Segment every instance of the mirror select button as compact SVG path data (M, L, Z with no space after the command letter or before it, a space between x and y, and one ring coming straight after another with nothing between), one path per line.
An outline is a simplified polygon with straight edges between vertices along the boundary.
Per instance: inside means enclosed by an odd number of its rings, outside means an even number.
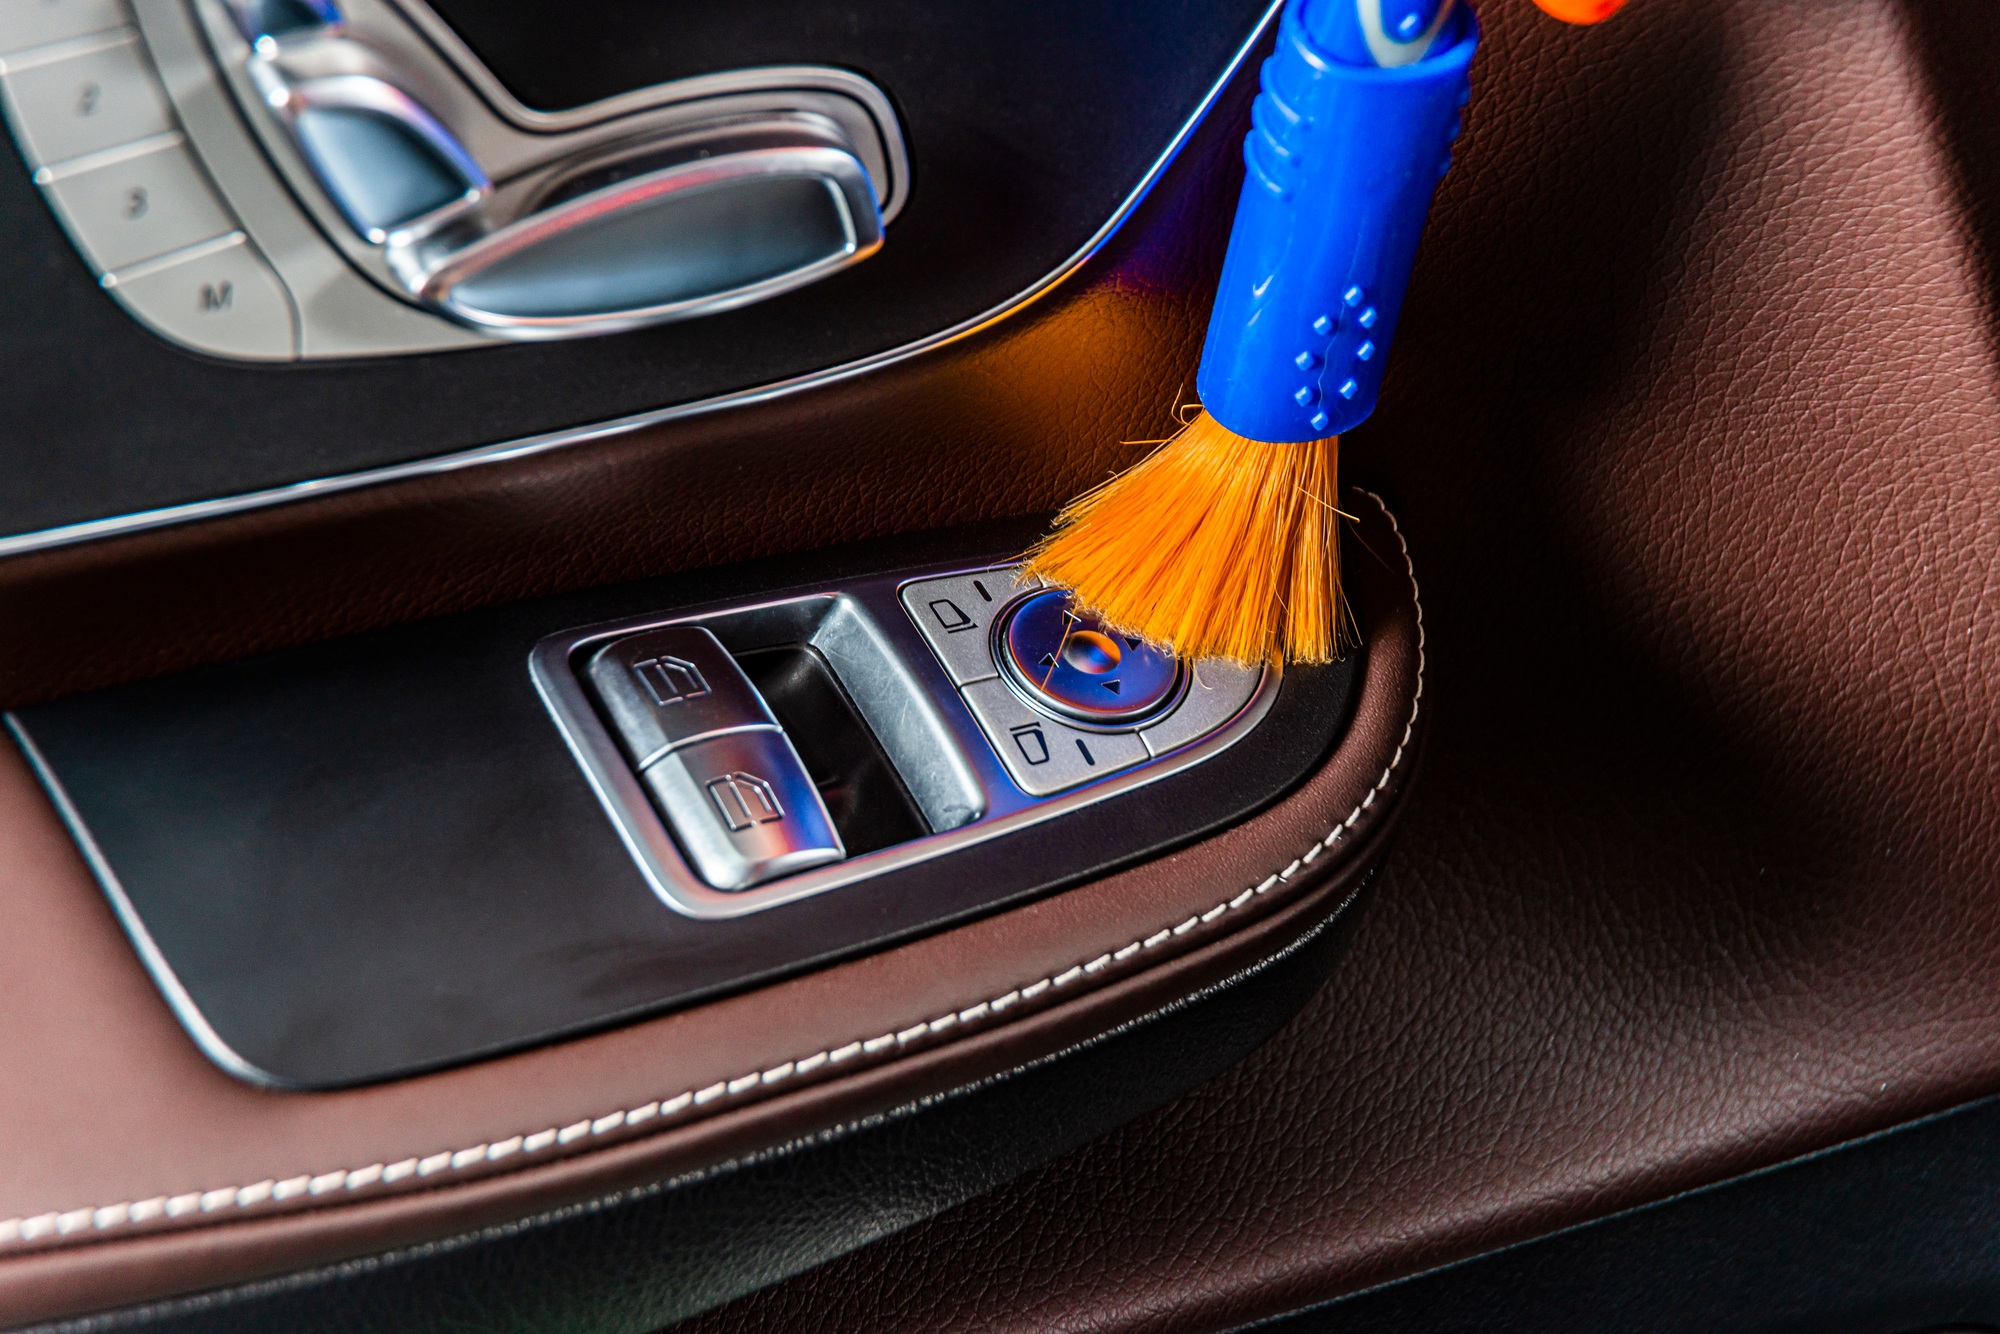
M1137 764L1149 758L1147 747L1135 733L1087 731L1066 726L1027 706L1007 683L996 678L962 687L961 693L1012 778L1023 791L1034 796L1047 796Z
M1020 592L1039 584L1020 582L1017 569L1003 567L961 575L917 581L904 586L900 595L907 611L939 659L954 685L961 686L997 675L997 670L989 644L993 618Z
M1182 700L1160 720L1145 725L1139 734L1152 756L1159 756L1193 742L1223 726L1251 701L1263 680L1266 668L1207 658L1189 665L1189 682Z
M725 733L671 750L641 774L698 875L719 890L736 890L843 859L845 851L825 806L787 735L773 728Z

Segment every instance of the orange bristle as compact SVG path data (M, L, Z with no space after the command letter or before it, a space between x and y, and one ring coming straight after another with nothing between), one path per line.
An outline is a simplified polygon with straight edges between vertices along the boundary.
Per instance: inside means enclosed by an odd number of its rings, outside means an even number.
M1340 591L1336 511L1337 441L1332 438L1300 444L1264 444L1232 433L1203 412L1147 459L1077 500L1059 516L1057 530L1030 552L1027 571L1074 592L1077 602L1116 628L1168 648L1183 658L1222 657L1252 664L1279 657L1303 663L1330 662L1351 642L1351 621Z

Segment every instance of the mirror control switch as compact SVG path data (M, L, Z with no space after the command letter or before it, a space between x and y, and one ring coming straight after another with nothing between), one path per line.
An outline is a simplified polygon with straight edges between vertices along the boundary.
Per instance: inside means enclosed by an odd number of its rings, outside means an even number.
M1191 745L1228 724L1252 701L1265 679L1265 668L1213 660L1179 664L1171 656L1073 611L1068 594L1020 577L1018 568L997 568L908 582L899 589L903 607L933 650L1015 785L1034 799L1055 795Z
M1097 726L1133 725L1172 706L1183 681L1179 662L1170 654L1074 610L1070 593L1052 588L1027 597L1002 613L1005 618L994 647L1002 672L1030 700L1058 716Z
M699 875L717 889L735 890L843 859L845 851L823 802L788 737L776 728L724 733L671 750L641 773Z

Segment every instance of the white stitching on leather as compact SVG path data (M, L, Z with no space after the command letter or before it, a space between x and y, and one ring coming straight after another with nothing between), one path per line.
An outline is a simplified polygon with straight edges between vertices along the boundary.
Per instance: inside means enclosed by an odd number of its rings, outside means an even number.
M689 1108L765 1087L859 1055L899 1047L958 1024L975 1022L1126 960L1220 918L1288 881L1351 830L1391 782L1410 745L1421 707L1425 663L1423 613L1407 542L1382 497L1363 491L1381 509L1399 543L1411 589L1417 632L1417 672L1411 712L1395 751L1378 780L1352 812L1282 870L1209 909L1110 952L972 1006L878 1036L860 1040L636 1107L504 1139L401 1161L177 1195L0 1220L0 1248L89 1232L104 1233L132 1223L257 1206L264 1203L392 1184L409 1177L460 1171L509 1156L528 1156L651 1120L666 1120Z

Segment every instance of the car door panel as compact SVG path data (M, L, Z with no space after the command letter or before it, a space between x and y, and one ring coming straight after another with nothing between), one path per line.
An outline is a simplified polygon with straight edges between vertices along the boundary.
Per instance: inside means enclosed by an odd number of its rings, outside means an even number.
M299 1201L255 1199L221 1228L109 1225L0 1256L14 1319L119 1307L193 1328L585 1319L602 1328L978 1328L1222 1329L1301 1312L1296 1328L1920 1328L1946 1319L1997 1322L1975 1196L1988 1181L1979 1109L1912 1126L2000 1088L1996 1042L1996 526L1987 23L1976 5L1641 0L1606 26L1575 32L1493 0L1458 165L1442 185L1378 416L1344 441L1346 475L1379 496L1348 552L1369 581L1399 573L1406 540L1423 607L1370 595L1368 674L1352 725L1319 774L1236 827L1030 903L711 1004L445 1072L334 1094L268 1094L222 1076L176 1028L24 768L5 779L17 985L9 1121L43 1138L0 1216L55 1219L167 1192L305 1179ZM15 706L452 613L760 557L807 567L830 545L1048 510L1143 451L1185 393L1236 188L1255 59L1239 70L1149 196L1073 277L998 323L868 374L542 450L0 560L0 675ZM425 1191L311 1195L315 1175L490 1146L773 1070L866 1031L895 1035L1147 939L1263 883L1366 803L1380 780L1380 821L1263 916L1024 1020L909 1051L863 1077L784 1087L663 1133L611 1125L599 1147L520 1169L476 1154ZM1326 921L1305 1008L1251 1004L1194 1059L1171 1038L1121 1047L1136 1095L1053 1117L1092 1078L1072 1048L1281 957ZM1399 758L1422 659L1422 775ZM552 106L618 86L602 73L533 94ZM743 1238L743 1265L714 1267L692 1236ZM952 1189L907 1184L957 1156L970 1165ZM1383 847L1395 818L1395 857L1335 921ZM1057 1053L1048 1082L996 1088ZM796 1247L771 1214L806 1214ZM714 1232L735 1200L751 1223Z

